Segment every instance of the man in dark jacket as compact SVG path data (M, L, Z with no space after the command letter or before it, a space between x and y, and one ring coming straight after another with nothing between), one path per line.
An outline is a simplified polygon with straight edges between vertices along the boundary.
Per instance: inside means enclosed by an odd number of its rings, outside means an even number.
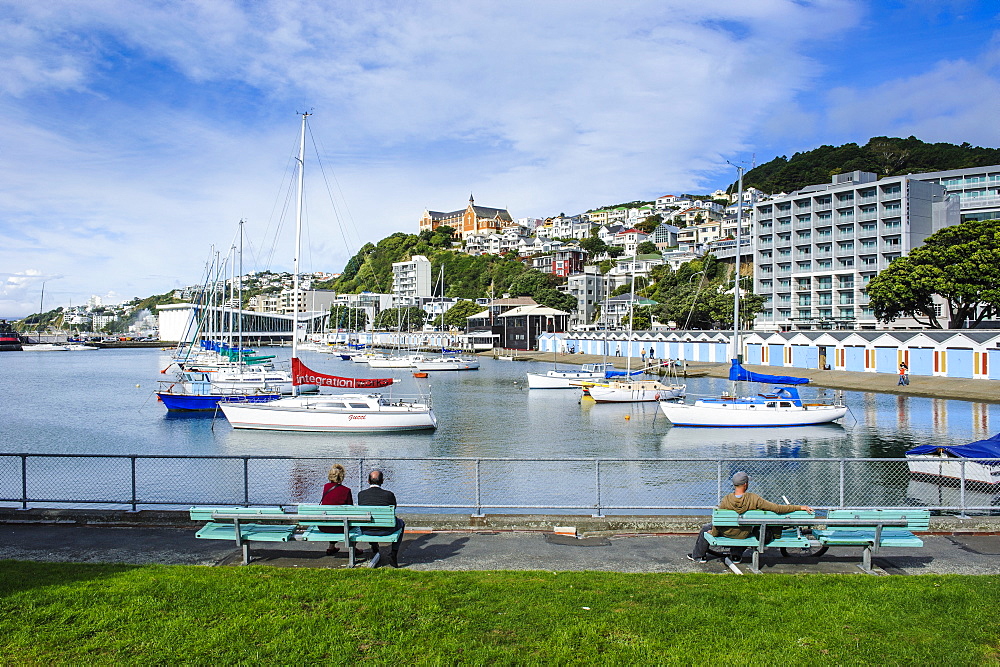
M719 505L719 509L734 510L740 515L750 510L763 510L785 515L798 510L813 512L813 508L802 505L783 505L770 502L756 494L748 492L749 476L744 472L738 472L732 476L734 491L723 498ZM702 526L699 532L693 552L686 557L690 560L705 564L709 545L705 537L707 531L716 537L720 536L737 539L744 539L757 529L747 526L736 526L724 528L718 528L709 523ZM745 547L730 547L731 559L739 563Z
M368 478L369 488L358 492L358 505L385 506L397 506L396 498L393 492L382 489L383 477L382 471L372 470ZM391 544L391 551L386 561L388 565L394 568L398 567L398 555L405 523L397 515L395 528L361 528L364 534L376 536L386 536L400 529L400 538L395 542ZM372 550L372 556L368 563L368 567L377 567L381 559L379 543L369 543Z

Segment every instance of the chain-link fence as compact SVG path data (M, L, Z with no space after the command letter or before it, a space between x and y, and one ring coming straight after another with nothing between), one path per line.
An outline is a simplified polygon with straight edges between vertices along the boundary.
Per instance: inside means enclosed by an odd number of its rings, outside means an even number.
M365 487L367 473L375 468L385 472L385 487L394 491L402 507L412 511L482 514L486 512L547 512L603 514L662 513L671 510L708 510L731 490L730 477L737 471L746 471L751 477L751 490L772 501L804 504L819 508L916 507L957 512L992 510L1000 508L1000 485L978 481L984 474L1000 476L1000 462L968 460L914 472L908 459L834 458L665 459L399 458L374 457L342 459L247 456L183 456L32 454L0 454L0 505L19 507L102 507L139 509L199 505L286 505L318 501L330 465L340 462L347 470L346 484L356 491Z

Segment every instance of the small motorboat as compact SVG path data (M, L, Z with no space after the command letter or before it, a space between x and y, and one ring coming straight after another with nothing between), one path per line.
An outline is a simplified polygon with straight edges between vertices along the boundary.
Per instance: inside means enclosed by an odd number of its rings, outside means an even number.
M922 445L909 450L905 453L909 471L913 476L958 484L964 480L965 484L994 486L1000 483L1000 433L989 438L962 445Z

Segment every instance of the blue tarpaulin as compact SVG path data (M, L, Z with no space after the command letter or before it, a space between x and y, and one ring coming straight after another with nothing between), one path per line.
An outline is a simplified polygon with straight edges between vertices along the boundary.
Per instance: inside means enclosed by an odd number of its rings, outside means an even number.
M730 381L744 381L779 384L805 384L809 382L809 378L804 378L788 376L770 375L755 373L743 368L738 359L731 360L731 367L729 377Z
M630 374L625 371L607 370L605 372L605 378L608 379L615 377L620 377L628 375L633 376L641 374L645 372L641 370L633 371Z
M907 451L907 455L933 454L941 450L958 457L973 459L1000 459L1000 433L992 437L963 445L948 446L938 445L922 445Z

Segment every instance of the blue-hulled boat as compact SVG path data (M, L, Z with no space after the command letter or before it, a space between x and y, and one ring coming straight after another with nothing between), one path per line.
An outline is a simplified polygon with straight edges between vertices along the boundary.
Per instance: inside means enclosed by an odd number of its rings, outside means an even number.
M227 397L241 397L252 403L267 402L278 399L281 395L278 390L258 389L248 392L220 389L213 385L209 373L199 372L181 372L173 382L161 381L161 390L156 393L158 398L164 405L168 411L204 411L215 410L220 399Z

